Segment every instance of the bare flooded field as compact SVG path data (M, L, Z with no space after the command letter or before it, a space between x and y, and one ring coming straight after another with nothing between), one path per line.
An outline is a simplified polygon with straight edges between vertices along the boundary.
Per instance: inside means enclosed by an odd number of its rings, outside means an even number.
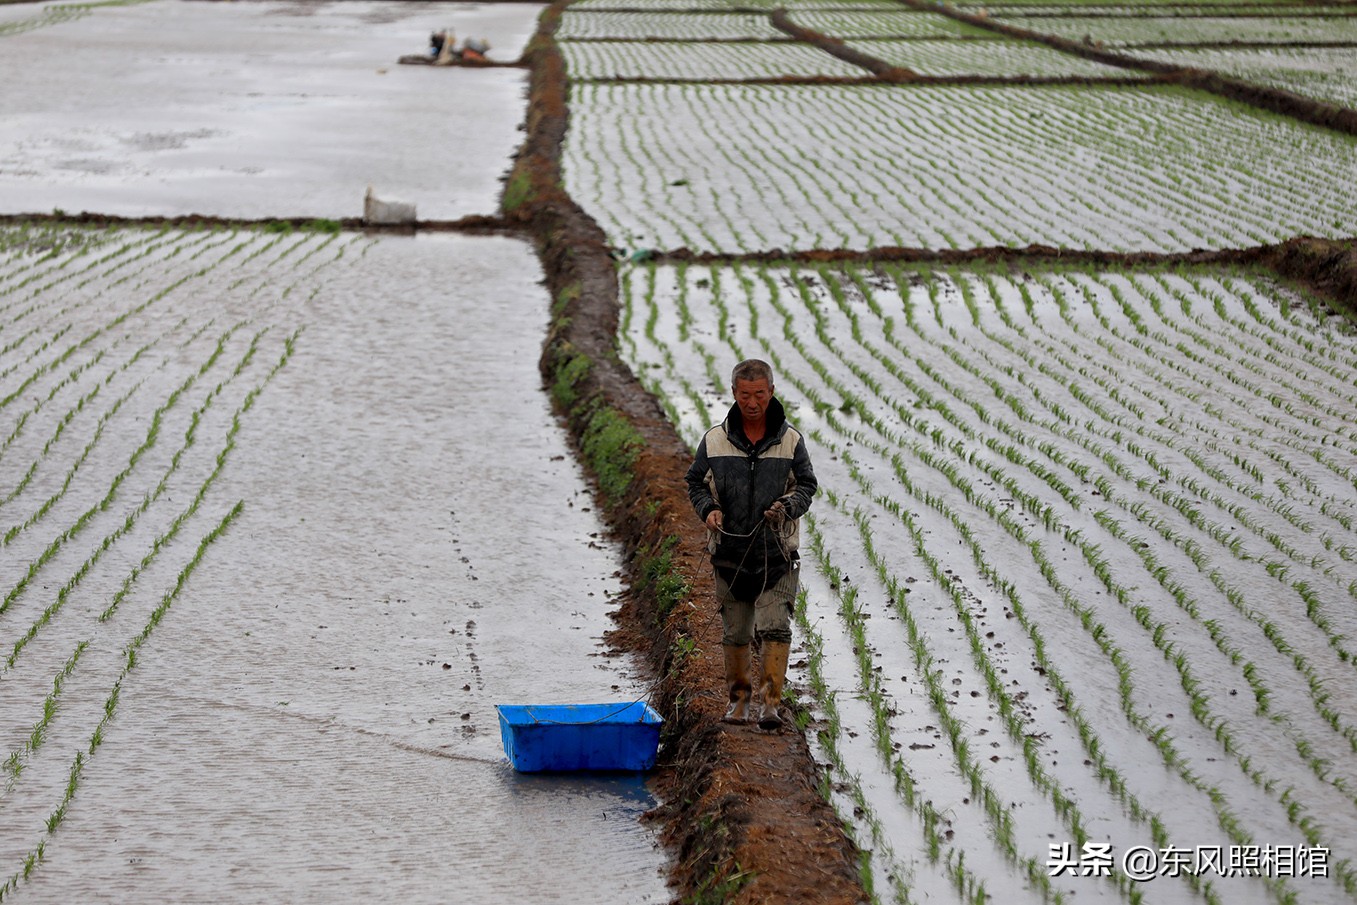
M526 73L510 68L459 71L455 91L445 72L394 65L399 55L423 51L431 29L453 24L496 45L492 57L513 62L534 28L536 6L485 7L453 3L374 2L351 3L263 2L221 3L159 2L80 7L22 5L33 28L5 37L1 23L7 89L0 98L6 128L0 140L0 196L3 212L91 211L135 217L199 213L239 218L360 216L367 184L386 195L419 202L420 216L434 220L495 212L505 163L518 144ZM68 11L57 24L47 24L56 11Z

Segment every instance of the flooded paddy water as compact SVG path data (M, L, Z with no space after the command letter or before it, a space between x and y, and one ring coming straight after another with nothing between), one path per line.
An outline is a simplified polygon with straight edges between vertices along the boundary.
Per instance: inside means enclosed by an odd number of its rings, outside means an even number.
M541 390L533 362L546 316L531 248L518 240L132 231L97 235L102 244L37 263L35 251L11 251L5 263L4 500L3 730L6 765L0 844L7 879L42 845L42 863L17 890L16 901L84 900L105 895L224 901L330 901L338 890L420 899L558 901L562 893L624 901L664 900L660 855L636 818L654 803L638 779L568 780L516 776L502 756L494 703L630 699L645 692L621 661L602 655L619 565Z
M530 244L507 237L367 237L350 233L19 226L0 230L0 845L0 897L19 902L115 900L316 902L377 897L416 901L667 901L664 855L638 817L657 803L639 776L546 777L515 774L501 752L495 703L631 700L647 692L630 661L608 655L602 637L621 589L619 560L541 387L536 365L549 306ZM5 10L0 191L4 212L87 210L126 215L355 216L366 185L419 203L424 218L492 213L523 114L523 70L438 70L393 65L398 54L418 52L435 26L490 38L499 59L516 59L540 7L386 3L155 3L97 7L54 23L42 5Z
M400 55L424 52L431 29L454 26L462 37L483 36L492 44L491 60L513 62L535 28L539 6L360 1L339 3L279 2L204 3L158 2L95 6L79 18L57 19L43 6L23 4L27 17L0 20L6 90L0 94L0 212L90 211L129 216L199 214L250 218L359 216L368 183L381 194L418 202L420 217L439 220L495 212L506 162L519 143L526 70L466 69L455 72L395 64Z

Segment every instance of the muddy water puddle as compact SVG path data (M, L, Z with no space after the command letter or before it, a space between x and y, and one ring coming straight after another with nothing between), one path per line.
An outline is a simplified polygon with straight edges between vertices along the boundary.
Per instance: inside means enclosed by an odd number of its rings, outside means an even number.
M602 639L620 587L618 561L541 389L535 363L547 312L531 247L511 239L190 233L126 230L90 250L41 261L34 253L0 256L0 337L8 344L0 397L6 397L0 530L22 525L0 552L6 606L0 613L0 738L10 759L0 798L0 877L16 900L307 901L376 896L412 901L666 901L662 852L636 818L656 803L638 776L539 777L516 775L503 758L494 704L634 700L647 690L626 659L607 656ZM46 698L56 706L34 745Z
M132 216L198 213L234 217L359 217L368 184L383 196L416 202L421 218L440 219L493 212L523 116L526 69L451 70L397 65L399 55L424 52L431 29L453 27L461 37L484 37L492 44L491 59L515 61L534 29L541 6L379 2L309 3L261 2L221 4L156 0L127 6L51 7L24 4L27 15L0 9L0 68L8 88L0 98L0 115L7 125L0 140L0 195L3 212L91 211Z

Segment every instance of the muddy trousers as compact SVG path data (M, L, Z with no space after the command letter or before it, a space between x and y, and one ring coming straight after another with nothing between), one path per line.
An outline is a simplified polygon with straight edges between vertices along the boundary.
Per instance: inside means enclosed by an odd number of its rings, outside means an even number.
M774 584L766 588L752 601L737 600L719 573L715 575L716 598L723 620L723 645L740 647L750 644L756 635L760 640L791 643L791 620L794 602L799 584L799 561L793 561L783 576Z

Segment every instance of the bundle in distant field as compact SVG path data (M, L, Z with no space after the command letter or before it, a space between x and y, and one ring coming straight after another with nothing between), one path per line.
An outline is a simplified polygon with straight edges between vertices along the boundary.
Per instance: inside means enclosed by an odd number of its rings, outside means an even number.
M644 700L627 703L534 705L497 705L504 749L515 769L521 772L602 770L648 770L656 763L661 718Z
M376 197L373 187L369 185L366 192L364 202L364 220L366 224L381 225L413 225L416 221L416 207L414 203L394 200L384 200Z

